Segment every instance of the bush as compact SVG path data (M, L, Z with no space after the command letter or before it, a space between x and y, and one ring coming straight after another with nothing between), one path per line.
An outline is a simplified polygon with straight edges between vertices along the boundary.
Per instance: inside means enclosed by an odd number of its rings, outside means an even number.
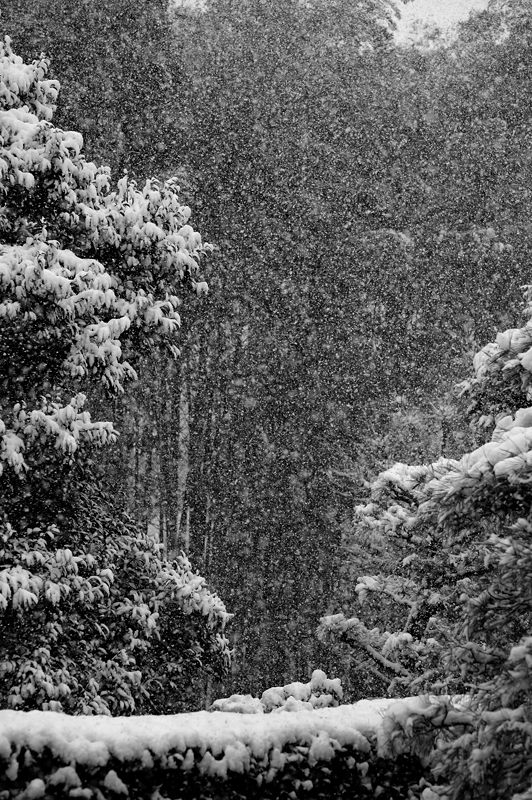
M378 737L382 722L379 703L374 708L366 704L361 714L352 705L318 711L285 711L251 715L226 712L206 712L130 719L72 718L40 712L0 712L0 798L75 796L91 798L127 796L134 798L206 798L296 798L379 798L398 800L422 789L424 769L418 757L387 749ZM390 715L387 740L392 730L399 734L401 725ZM400 719L407 708L397 710Z

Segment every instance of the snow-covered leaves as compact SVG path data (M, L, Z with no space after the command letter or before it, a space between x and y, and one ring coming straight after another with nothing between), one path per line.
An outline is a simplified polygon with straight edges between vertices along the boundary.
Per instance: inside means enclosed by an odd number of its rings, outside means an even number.
M28 469L31 460L25 458L25 454L29 453L37 446L41 448L49 442L59 454L67 456L74 454L81 444L89 443L101 446L115 441L116 435L111 422L93 422L88 412L82 410L86 400L85 394L79 393L64 406L42 399L41 407L28 411L24 403L18 403L13 407L11 428L7 429L3 423L0 427L0 477L6 465L12 468L17 475Z
M356 511L359 518L371 526L384 527L388 530L404 527L406 531L422 524L441 522L450 513L471 513L478 501L482 502L487 486L491 487L494 494L505 491L508 484L528 483L532 468L532 408L520 408L512 415L499 416L490 441L465 454L459 459L440 458L431 465L410 465L398 463L378 476L372 485L372 503L359 506ZM389 502L399 498L402 502Z
M47 69L47 63L43 60L37 61L32 64L25 64L21 58L13 54L10 47L10 40L8 36L5 41L5 50L8 57L2 61L2 79L0 83L0 109L4 110L9 109L17 110L26 107L40 119L50 120L52 115L59 88L57 81L45 80Z
M526 788L531 761L530 732L531 661L530 650L532 548L531 544L532 414L530 392L532 328L529 323L523 328L510 328L484 347L474 360L475 377L459 386L462 393L470 394L478 431L492 430L491 439L456 459L440 458L431 464L413 465L398 463L381 473L372 483L370 501L356 508L354 537L375 535L394 557L389 573L359 577L355 589L362 606L359 616L332 615L321 619L321 636L336 636L349 643L366 668L384 682L391 679L390 691L428 690L467 693L468 719L465 733L462 719L447 716L445 724L455 728L452 737L442 736L432 753L432 768L442 785L434 796L511 797ZM532 290L527 288L529 317ZM448 709L448 700L441 700L442 709Z
M59 547L58 542L63 536L58 528L32 529L20 534L10 524L4 524L0 532L0 631L7 646L5 657L0 660L0 696L7 707L38 708L87 713L134 713L154 694L144 682L160 666L151 664L153 644L166 654L160 669L187 672L187 651L182 649L181 636L189 625L204 627L202 647L197 656L223 669L229 662L230 652L223 630L229 617L221 600L206 587L204 579L194 573L187 558L182 554L172 566L165 561L157 544L124 522L107 520L112 543L102 550L102 542L95 540L84 548ZM21 630L25 631L25 649L14 647ZM173 632L169 640L161 642L163 627L167 637L169 628Z
M460 384L460 391L471 398L471 411L475 413L480 425L488 428L493 427L504 413L514 412L516 405L527 405L532 398L532 285L526 285L524 289L525 307L524 316L528 318L524 326L513 328L497 333L495 340L487 344L474 356L474 376Z
M98 376L112 389L121 389L125 380L136 376L134 370L122 357L121 335L131 326L131 314L124 313L123 303L119 303L112 286L117 284L98 262L80 258L70 251L61 251L56 243L35 241L24 245L0 246L0 283L3 298L0 304L0 318L4 318L6 331L14 327L20 340L19 346L13 348L11 363L6 359L5 368L12 380L16 380L25 352L34 338L43 350L42 372L57 380L64 375L79 378ZM56 349L56 374L50 375L50 367L45 368L46 349Z
M0 704L15 708L40 708L90 714L133 713L146 704L179 707L184 687L194 681L203 666L221 674L231 661L224 628L230 615L183 555L171 564L164 559L160 546L116 508L110 511L91 457L91 448L112 445L118 436L111 422L94 422L86 406L92 382L114 392L123 392L126 382L137 377L133 362L139 352L152 353L164 343L175 356L181 289L187 284L200 295L208 288L197 274L199 257L207 248L189 223L190 209L180 203L177 182L150 179L141 190L124 176L112 192L109 169L85 161L81 134L56 128L51 124L58 84L45 80L48 64L42 59L28 66L12 52L8 38L0 47L0 432Z
M0 229L4 243L0 249L0 278L2 290L0 317L36 340L63 339L64 353L55 368L79 379L97 373L111 389L122 391L124 381L136 374L123 357L122 339L133 336L129 328L169 344L175 352L174 336L180 322L178 292L187 281L200 295L206 291L206 283L196 280L199 256L209 249L189 223L190 209L179 201L179 188L175 180L148 180L141 190L124 175L113 192L110 187L109 169L87 162L81 153L82 139L78 133L54 128L50 122L56 90L51 82L43 81L48 66L45 60L26 66L12 53L8 40L0 46L0 88L4 103L0 113L0 184L1 188Z

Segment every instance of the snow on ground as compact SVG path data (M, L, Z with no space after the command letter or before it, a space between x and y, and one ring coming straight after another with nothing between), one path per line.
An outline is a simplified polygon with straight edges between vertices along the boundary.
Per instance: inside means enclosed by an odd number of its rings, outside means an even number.
M328 708L266 714L247 714L218 711L202 711L172 715L126 717L90 716L82 717L53 712L0 710L0 757L9 760L13 745L18 751L25 746L38 753L46 746L64 763L75 763L90 766L104 766L111 756L123 761L138 760L148 765L153 757L164 757L169 751L186 753L183 768L191 767L195 760L193 749L197 749L203 757L198 765L201 771L226 777L228 769L240 773L248 769L250 756L263 759L271 751L281 751L289 742L310 745L309 756L317 761L330 759L339 745L350 745L364 753L370 750L368 738L382 738L384 719L398 721L418 709L419 697L401 701L387 699L363 700L354 704Z

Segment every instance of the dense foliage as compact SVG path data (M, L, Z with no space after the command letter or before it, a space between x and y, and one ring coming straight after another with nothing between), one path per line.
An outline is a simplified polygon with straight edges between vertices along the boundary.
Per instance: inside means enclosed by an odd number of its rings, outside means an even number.
M124 177L112 191L108 169L84 160L81 134L55 128L51 121L59 85L45 78L49 64L43 59L27 65L13 53L7 38L0 49L0 165L2 206L0 210L0 372L3 384L0 405L0 699L8 707L65 709L70 711L130 713L144 708L179 707L204 664L219 672L227 666L229 652L222 631L228 616L220 599L209 591L184 555L172 563L165 561L159 543L112 506L112 498L101 494L96 451L115 442L117 434L110 422L94 421L86 409L87 395L96 383L115 393L123 392L126 382L137 378L134 362L138 355L166 347L175 356L180 288L190 286L202 294L207 284L197 280L199 256L206 248L188 222L190 209L180 203L175 182L148 180L142 190Z
M66 77L61 119L83 130L92 153L104 154L118 176L124 166L141 175L145 156L166 176L180 163L186 167L186 196L198 210L201 228L220 248L212 292L200 309L185 295L180 362L139 346L146 334L132 324L118 336L140 381L121 398L97 397L101 409L113 408L123 434L117 447L105 449L103 478L119 507L131 510L144 531L155 532L173 555L185 547L236 612L237 660L224 692L247 691L309 673L314 665L344 665L351 697L430 690L476 694L463 737L437 751L442 779L481 796L502 796L525 785L529 722L513 692L527 691L526 591L528 518L526 482L487 470L476 482L470 465L523 445L526 415L501 423L501 418L529 405L521 386L527 358L494 373L503 355L487 361L490 377L470 386L479 414L496 430L494 442L481 451L484 428L460 428L461 404L443 392L462 375L465 358L513 319L530 247L530 10L527 2L490 2L487 10L472 17L449 47L401 49L393 46L390 4L366 3L363 14L350 3L327 3L207 2L202 13L178 6L172 18L165 3L120 1L115 20L92 3L73 3L66 15L60 2L13 0L3 14L26 52L53 51L56 73ZM72 219L56 234L62 208L47 219L50 236L85 258L97 258L120 281L112 287L118 303L130 299L113 243L113 267ZM77 538L90 511L62 495L65 473L73 487L76 464L56 462L49 503L31 503L47 521L68 511ZM5 222L11 244L24 245L28 219L32 236L39 230L36 209ZM319 615L331 611L322 633L339 633L355 656L313 639ZM113 431L92 426L79 479L99 472L88 449ZM149 203L123 177L110 205ZM69 336L76 343L86 327L83 308L74 311ZM362 480L386 467L369 506ZM55 419L68 404L50 396L39 412ZM393 461L427 461L419 469L391 468ZM171 332L150 325L151 333L173 344ZM13 417L8 426L16 437L27 423ZM42 380L33 366L25 391ZM70 45L83 29L82 56ZM173 187L151 185L146 191L174 194ZM501 336L514 350L523 334ZM364 601L355 621L351 610L355 596ZM13 354L13 376L18 373L22 347ZM64 239L73 224L80 244ZM161 250L148 235L149 258ZM358 502L355 534L348 518ZM30 456L13 446L11 459ZM473 498L465 500L464 474ZM12 512L23 519L25 503ZM84 414L79 397L74 414Z
M350 591L338 578L339 546L353 502L361 499L361 482L354 486L345 475L406 455L380 436L393 415L412 405L429 424L416 432L452 452L454 410L431 417L428 404L463 370L464 351L492 333L502 313L516 300L529 233L526 212L526 124L516 118L514 97L527 104L524 71L508 70L508 59L525 56L525 29L513 10L509 22L510 39L498 43L504 8L480 16L450 50L400 50L393 46L391 4L371 3L360 9L338 3L324 25L324 4L284 1L280 4L209 2L201 13L176 3L173 22L166 4L121 1L114 19L87 3L73 4L66 15L58 3L14 1L3 13L24 53L46 48L64 85L60 119L82 129L91 152L102 153L115 168L143 169L143 151L162 173L186 166L188 194L210 239L220 247L212 294L199 311L187 304L179 366L167 359L145 358L136 390L113 404L123 436L106 473L116 498L148 529L155 531L173 554L185 547L237 612L238 665L233 691L260 685L267 662L270 684L307 671L330 656L316 645L313 629L329 598ZM70 42L83 29L82 57Z
M423 764L418 757L398 752L396 745L415 709L429 716L435 708L416 701L387 703L386 709L380 701L367 702L360 714L355 707L324 708L332 698L329 689L337 696L338 680L330 681L316 670L308 686L298 683L267 690L255 705L225 701L223 710L166 716L126 720L77 717L38 712L29 715L11 711L0 711L0 789L3 798L60 797L66 793L91 798L125 795L134 798L204 798L208 800L245 797L270 798L387 798L391 800L418 795L425 782ZM295 710L295 705L308 696L321 710ZM278 702L284 693L285 704Z
M321 619L321 636L339 637L351 647L356 668L372 675L380 690L395 696L432 692L442 696L442 712L432 758L435 798L528 798L532 765L532 693L531 652L532 598L530 576L532 568L530 487L532 462L532 287L526 289L526 325L501 332L474 357L475 376L458 387L470 401L469 411L480 437L490 432L489 440L458 458L445 457L415 467L398 462L372 481L370 501L358 507L351 536L354 554L370 551L375 574L359 575L354 588L360 608L356 616L334 614ZM450 698L460 695L458 709Z

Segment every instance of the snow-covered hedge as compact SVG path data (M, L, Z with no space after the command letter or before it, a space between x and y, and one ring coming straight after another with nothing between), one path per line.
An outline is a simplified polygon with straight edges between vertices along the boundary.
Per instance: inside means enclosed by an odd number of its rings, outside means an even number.
M280 708L271 713L197 712L167 716L117 717L75 717L49 712L0 711L0 798L74 797L99 798L131 797L136 798L286 798L398 798L419 796L423 790L423 768L420 760L407 752L405 733L414 714L428 718L439 706L415 698L401 701L375 700L331 708L291 711Z

